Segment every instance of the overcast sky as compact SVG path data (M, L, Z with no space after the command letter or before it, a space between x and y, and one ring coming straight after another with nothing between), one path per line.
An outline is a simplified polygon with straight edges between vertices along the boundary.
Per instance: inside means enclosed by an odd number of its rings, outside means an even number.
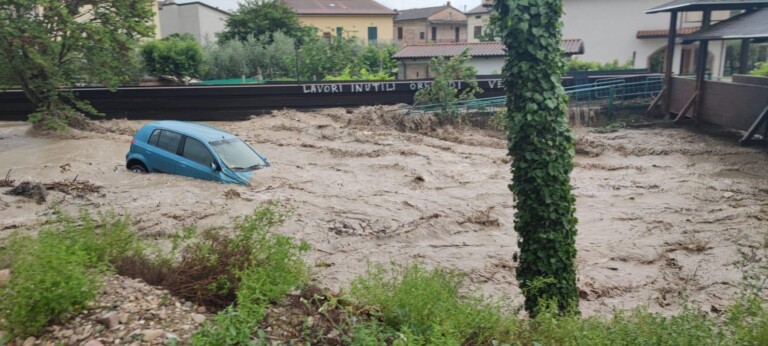
M438 6L443 5L447 0L377 0L380 3L392 9L403 9ZM238 0L194 0L203 2L207 4L227 10L233 10L237 8ZM453 6L463 11L466 4L466 10L469 10L481 3L481 0L452 0L451 2ZM192 0L177 0L178 3L189 2L194 1Z

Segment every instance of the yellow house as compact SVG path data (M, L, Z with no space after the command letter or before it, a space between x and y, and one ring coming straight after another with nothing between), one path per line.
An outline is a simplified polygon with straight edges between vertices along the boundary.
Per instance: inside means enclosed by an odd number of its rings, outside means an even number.
M387 42L393 42L393 22L396 12L384 6L373 0L328 0L324 1L308 0L281 0L286 4L294 9L303 25L319 28L319 34L328 39L335 36L356 37L368 43Z

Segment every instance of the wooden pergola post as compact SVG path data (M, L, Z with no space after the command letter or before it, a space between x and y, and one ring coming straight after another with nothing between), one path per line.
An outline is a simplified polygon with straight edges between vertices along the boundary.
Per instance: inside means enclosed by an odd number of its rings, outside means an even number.
M668 114L670 110L671 104L672 71L677 30L677 26L678 12L673 10L670 14L670 24L668 34L668 40L665 57L664 66L664 74L665 91L663 107L662 106L664 115Z
M706 78L706 69L708 57L708 52L709 40L700 40L699 45L698 60L696 68L696 100L694 106L694 112L693 116L696 121L699 117L705 86L704 82ZM701 31L707 28L710 26L711 18L711 10L703 10Z
M745 74L749 73L748 65L749 61L750 39L742 39L741 42L739 65L738 74Z

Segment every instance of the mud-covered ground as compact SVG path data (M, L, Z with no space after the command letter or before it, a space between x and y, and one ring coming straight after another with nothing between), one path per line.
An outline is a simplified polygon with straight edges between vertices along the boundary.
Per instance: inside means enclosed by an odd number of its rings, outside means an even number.
M0 181L10 168L12 180L21 181L89 181L103 188L82 198L51 190L45 203L0 194L0 239L17 229L27 230L45 219L55 204L73 211L82 208L132 214L137 230L149 238L162 240L186 226L217 227L267 201L278 201L294 209L294 215L280 231L313 244L311 257L318 283L336 290L367 269L368 264L420 260L429 264L460 269L468 273L468 287L519 303L521 299L514 277L516 238L513 228L513 201L507 185L511 177L503 136L472 130L437 129L428 119L401 119L382 108L366 108L350 112L340 109L309 113L283 111L241 122L211 123L240 136L269 158L274 167L257 172L250 187L226 185L161 174L139 175L124 170L124 158L133 133L143 122L103 121L92 131L42 137L28 133L28 126L21 123L0 123ZM597 134L577 128L578 151L572 180L577 201L579 286L582 294L581 309L587 314L643 305L656 312L678 310L680 290L707 309L723 309L738 291L742 271L735 263L750 263L736 251L768 248L768 157L763 149L738 148L735 137L719 131L664 126Z

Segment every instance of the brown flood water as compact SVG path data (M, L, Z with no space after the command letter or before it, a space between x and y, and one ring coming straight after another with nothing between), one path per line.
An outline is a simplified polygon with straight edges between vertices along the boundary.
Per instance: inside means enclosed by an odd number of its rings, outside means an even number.
M211 123L240 136L269 158L274 167L257 172L250 187L226 185L161 174L139 175L125 171L124 160L132 135L143 123L123 120L101 122L96 132L73 132L53 138L28 135L25 123L0 123L0 180L10 168L12 180L23 181L87 180L104 187L103 194L80 199L52 191L46 204L0 194L0 239L17 229L32 229L58 204L71 211L83 208L132 214L137 230L151 239L164 239L184 226L213 227L228 223L232 217L247 213L264 201L278 201L296 210L281 232L313 244L314 277L322 285L338 289L366 270L368 264L421 260L430 265L456 268L468 273L467 287L521 303L511 255L517 250L513 222L513 199L506 186L511 178L504 140L475 130L434 129L431 136L397 131L388 125L394 116L380 108L364 108L349 114L343 110L327 110L316 113L278 112L243 122ZM768 164L764 150L739 148L733 137L722 138L684 128L644 128L599 135L577 128L578 150L572 181L577 199L579 285L582 295L581 307L586 315L642 305L653 311L673 312L679 308L678 292L684 288L688 296L705 308L722 308L733 300L742 272L732 264L741 258L736 250L750 247L763 252L768 245ZM431 124L417 120L408 126L426 128Z

